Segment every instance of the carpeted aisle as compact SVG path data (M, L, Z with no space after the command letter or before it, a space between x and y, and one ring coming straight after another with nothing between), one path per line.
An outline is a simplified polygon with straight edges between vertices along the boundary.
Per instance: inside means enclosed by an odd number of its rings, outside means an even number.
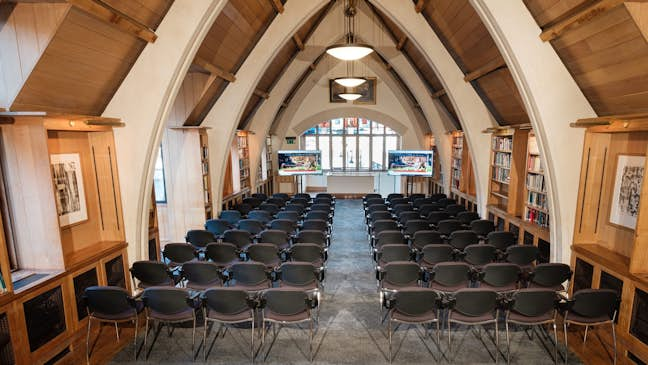
M386 326L380 324L378 314L379 306L373 262L369 253L361 200L338 200L335 213L333 233L319 327L315 336L314 364L388 364L387 354L388 348ZM163 327L150 353L148 361L144 360L144 349L140 354L138 363L132 360L132 345L126 348L113 359L113 364L144 363L176 364L191 363L191 328L176 328L170 338ZM441 352L433 337L422 342L423 331L419 328L401 328L396 333L394 339L395 364L414 364L447 363L447 333L442 332ZM258 354L256 362L272 364L308 364L308 325L302 330L295 328L282 328L269 353L268 346L274 336L269 331L266 345ZM214 331L209 334L208 347L213 343L207 362L211 364L249 364L249 329L230 329L224 338L219 338L214 342ZM495 348L492 338L493 330L489 327L488 336L481 330L483 341L477 339L476 332L459 330L453 338L453 348L457 352L453 363L469 364L494 363L493 353ZM537 364L552 364L553 346L539 330L535 332L532 338L521 329L513 330L512 337L512 363ZM195 362L202 363L202 325L198 324L196 350L200 350ZM500 334L500 363L506 363L503 325ZM578 363L575 356L570 354L570 364Z

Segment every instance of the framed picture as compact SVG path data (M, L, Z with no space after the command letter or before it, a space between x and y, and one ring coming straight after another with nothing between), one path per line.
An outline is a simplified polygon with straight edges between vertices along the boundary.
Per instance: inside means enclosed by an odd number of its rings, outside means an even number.
M332 79L329 79L329 102L332 103L346 103L347 101L339 96L340 93L344 93L346 88L343 86L337 83Z
M616 172L610 212L610 223L635 230L639 208L639 204L646 157L634 155L618 155Z
M377 79L374 77L369 77L366 82L356 87L356 91L363 95L361 97L353 102L355 104L376 105L376 87Z
M69 154L51 154L50 158L54 188L55 197L60 227L64 227L78 223L87 220L88 216L85 195L83 177L81 169L80 155L77 153Z

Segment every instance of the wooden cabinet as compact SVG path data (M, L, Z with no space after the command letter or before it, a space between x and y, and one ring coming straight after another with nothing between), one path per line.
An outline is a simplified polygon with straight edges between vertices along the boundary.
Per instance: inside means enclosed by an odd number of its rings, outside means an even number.
M450 181L451 185L451 193L450 197L456 200L460 204L465 205L468 210L473 211L477 210L476 201L476 190L474 174L468 146L467 142L462 131L456 131L452 133L452 156L451 177Z
M250 185L250 176L249 155L248 140L248 136L246 131L238 131L236 136L238 155L239 181L240 181L239 190L249 189Z
M523 217L525 221L530 222L542 227L549 228L549 211L547 193L545 181L543 160L540 154L535 134L530 131L527 145L526 166L525 192L524 211Z

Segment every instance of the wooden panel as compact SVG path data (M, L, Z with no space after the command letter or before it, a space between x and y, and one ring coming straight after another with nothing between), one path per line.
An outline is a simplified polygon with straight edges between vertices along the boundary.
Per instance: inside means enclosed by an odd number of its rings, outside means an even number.
M294 43L290 39L278 52L272 62L268 67L257 84L257 88L266 92L270 92L276 83L278 81L285 71L298 51L298 50Z
M21 90L11 107L12 110L39 110L90 115L100 115L143 48L146 43L73 7L69 12Z
M44 269L63 269L63 260L58 221L52 185L52 179L48 157L47 140L47 135L40 118L24 118L19 122L13 125L5 125L0 128L2 135L3 160L7 190L7 194L10 198L9 205L12 212L12 227L15 239L19 267L23 268Z
M639 209L639 213L637 219L637 224L634 247L632 252L630 270L634 274L648 274L648 190L648 180L647 176L648 166L648 162L647 160L644 170L644 177L641 190L641 197ZM645 143L646 149L643 156L648 156L648 143Z
M448 95L443 95L439 97L440 102L443 104L449 113L454 119L455 121L459 121L458 115L457 114L451 101Z
M499 120L500 124L524 124L530 122L525 110L524 106L514 81L508 68L502 68L480 78L476 81L479 86L488 97L493 106L502 120Z
M102 0L102 2L119 11L127 15L142 24L154 30L158 27L174 0Z
M567 14L571 14L575 11L593 3L598 0L523 0L525 4L533 16L540 27L549 26L564 18Z

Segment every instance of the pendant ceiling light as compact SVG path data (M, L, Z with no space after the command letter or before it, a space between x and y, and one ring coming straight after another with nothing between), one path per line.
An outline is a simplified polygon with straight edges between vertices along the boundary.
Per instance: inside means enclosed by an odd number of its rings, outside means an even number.
M329 46L325 51L330 55L341 60L347 61L358 60L368 55L374 51L372 47L365 44L357 43L355 39L355 17L357 10L355 6L355 0L348 0L343 11L344 11L345 21L345 43Z
M338 96L344 99L349 101L353 101L358 99L363 96L362 95L362 94L355 92L344 92L346 93L342 93L338 94Z
M345 87L356 87L366 82L366 79L362 77L354 77L351 76L347 77L341 77L334 79L335 82Z

